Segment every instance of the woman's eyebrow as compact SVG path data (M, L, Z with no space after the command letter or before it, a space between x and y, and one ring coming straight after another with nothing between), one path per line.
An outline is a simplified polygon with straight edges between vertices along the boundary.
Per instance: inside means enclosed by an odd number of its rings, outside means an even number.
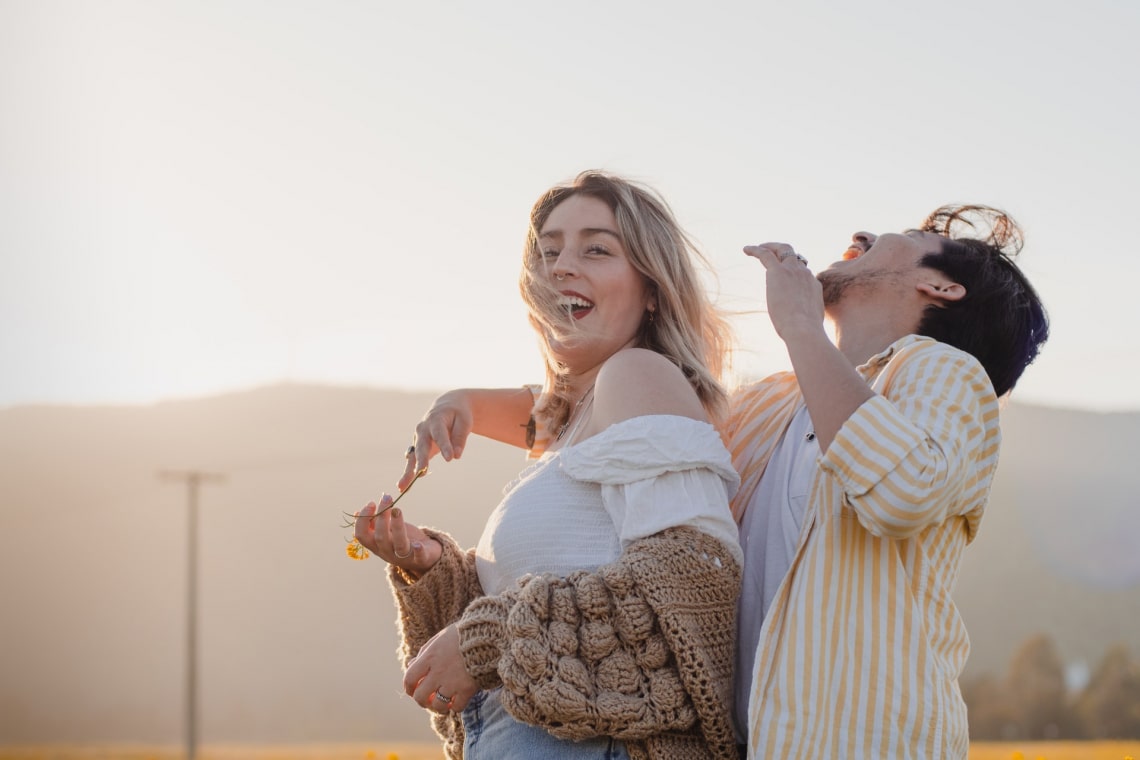
M616 231L606 228L582 228L581 233L585 236L603 234L608 235L619 241L621 240L620 236ZM564 234L562 230L556 229L551 230L545 230L539 234L539 239L552 238L556 237L561 238Z

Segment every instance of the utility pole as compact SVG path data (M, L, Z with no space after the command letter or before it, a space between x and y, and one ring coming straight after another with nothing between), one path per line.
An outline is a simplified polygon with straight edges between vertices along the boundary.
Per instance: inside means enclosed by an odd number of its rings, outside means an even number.
M162 480L184 482L187 487L188 502L187 551L187 622L186 639L187 643L186 676L186 732L187 760L196 760L198 735L197 714L197 623L198 533L198 495L200 485L205 482L221 482L225 480L223 474L192 470L178 471L163 471L158 474Z

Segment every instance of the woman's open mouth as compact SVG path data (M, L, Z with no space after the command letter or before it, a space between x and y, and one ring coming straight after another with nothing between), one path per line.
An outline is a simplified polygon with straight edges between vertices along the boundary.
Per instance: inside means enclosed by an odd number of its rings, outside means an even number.
M587 315L594 308L594 304L588 300L575 294L564 295L560 298L559 305L566 309L570 316L575 319L580 319Z

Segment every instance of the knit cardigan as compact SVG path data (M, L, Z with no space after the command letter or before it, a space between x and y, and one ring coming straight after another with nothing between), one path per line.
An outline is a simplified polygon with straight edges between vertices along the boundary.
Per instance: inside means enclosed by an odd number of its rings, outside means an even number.
M389 578L398 608L404 667L434 634L457 621L465 667L483 690L500 686L502 705L515 718L570 741L606 735L623 741L632 760L736 760L737 752L731 719L736 610L741 574L739 564L721 542L690 527L674 527L630 544L616 561L593 571L578 571L565 578L531 574L519 580L516 588L495 596L483 596L476 574L474 550L464 552L447 534L424 531L444 546L440 560L418 580L390 565ZM462 759L464 736L460 713L432 713L432 722L449 758Z

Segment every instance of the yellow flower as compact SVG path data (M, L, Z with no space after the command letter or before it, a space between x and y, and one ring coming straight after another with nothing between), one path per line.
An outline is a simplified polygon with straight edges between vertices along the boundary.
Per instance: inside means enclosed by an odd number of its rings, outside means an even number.
M366 548L361 545L358 540L354 537L352 541L347 544L346 549L346 553L348 557L354 560L366 560L370 555Z
M1011 756L1009 760L1025 760L1025 757L1023 753L1019 751L1014 751Z
M387 756L387 760L399 760L399 759L396 753L389 753Z
M417 471L406 487L385 507L369 517L369 525L371 526L376 517L393 508L400 499L409 491L416 481L428 473L428 468L424 467ZM363 560L368 558L369 554L366 548L361 545L355 537L347 544L346 551L347 556L354 560ZM342 528L353 528L360 516L359 512L353 513L342 512L344 519ZM393 756L388 760L399 760Z

